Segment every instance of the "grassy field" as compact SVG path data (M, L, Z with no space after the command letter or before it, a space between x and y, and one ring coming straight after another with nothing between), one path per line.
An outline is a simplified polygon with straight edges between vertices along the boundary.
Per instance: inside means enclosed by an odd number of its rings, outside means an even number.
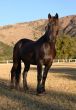
M36 77L37 76L36 69L34 68L30 69L27 79L28 79L29 91L25 93L24 92L23 90L19 91L13 89L12 91L10 88L10 71L12 64L0 64L0 110L76 110L76 64L67 64L53 65L51 70L49 71L46 83L46 94L39 96L36 95L36 86L37 82ZM21 88L22 86L22 77L21 79Z

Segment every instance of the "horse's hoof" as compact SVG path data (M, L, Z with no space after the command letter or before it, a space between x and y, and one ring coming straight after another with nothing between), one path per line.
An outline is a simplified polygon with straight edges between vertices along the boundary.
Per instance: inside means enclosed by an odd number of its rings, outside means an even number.
M14 88L19 91L20 90L20 86L15 86Z
M41 87L39 88L37 88L37 94L44 94L45 92L45 88Z
M42 93L45 93L45 88L42 88Z
M47 93L45 92L37 92L36 96L37 95L38 96L42 96Z
M37 88L37 94L40 94L42 92L41 89L42 88Z
M14 85L12 84L10 84L10 89L14 89Z
M24 91L26 92L30 90L29 89L28 87L24 87Z

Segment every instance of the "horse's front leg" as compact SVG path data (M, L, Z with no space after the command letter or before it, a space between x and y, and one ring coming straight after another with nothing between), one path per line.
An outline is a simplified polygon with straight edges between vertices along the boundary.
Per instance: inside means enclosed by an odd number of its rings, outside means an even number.
M50 64L46 65L45 66L43 74L42 83L42 93L45 92L45 84L48 72L52 64L52 61Z
M42 73L42 67L41 63L38 63L37 66L37 92L38 94L41 93L41 85Z

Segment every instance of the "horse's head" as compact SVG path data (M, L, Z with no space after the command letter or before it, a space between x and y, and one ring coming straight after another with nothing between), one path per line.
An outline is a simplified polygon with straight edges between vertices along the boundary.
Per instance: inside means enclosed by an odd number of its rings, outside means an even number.
M48 14L48 23L46 27L46 33L49 38L50 41L55 41L58 34L59 28L59 20L57 12L55 16L50 16L52 15Z

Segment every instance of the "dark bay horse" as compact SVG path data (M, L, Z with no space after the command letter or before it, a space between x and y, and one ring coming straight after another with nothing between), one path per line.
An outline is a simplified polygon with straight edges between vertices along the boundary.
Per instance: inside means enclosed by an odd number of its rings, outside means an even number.
M24 65L25 65L23 73L23 86L24 90L27 90L28 89L27 82L27 72L29 71L30 65L30 64L37 65L37 93L41 93L45 92L45 83L48 71L50 68L52 64L54 57L55 59L56 51L55 46L56 40L57 34L58 36L59 26L59 20L57 12L55 16L50 16L52 15L48 14L48 22L46 27L46 31L44 35L36 41L34 41L27 39L22 39L17 42L14 47L13 52L13 65L11 71L11 86L14 87L14 86L18 88L19 86L21 71L21 61L23 61ZM44 64L44 68L43 75L42 74L42 67Z

